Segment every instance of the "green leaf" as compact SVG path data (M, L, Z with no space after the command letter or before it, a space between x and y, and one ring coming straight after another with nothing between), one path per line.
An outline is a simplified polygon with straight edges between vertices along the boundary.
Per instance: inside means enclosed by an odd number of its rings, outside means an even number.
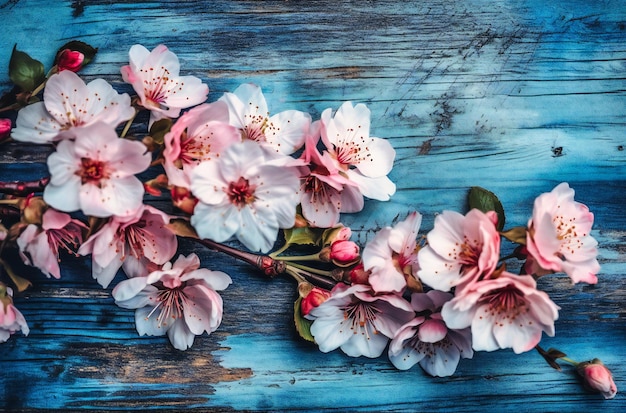
M86 66L95 56L97 52L97 48L95 48L88 44L81 41L74 40L65 44L59 48L56 54L54 64L56 65L60 54L62 51L68 49L72 51L78 51L84 55L84 59L81 66Z
M39 85L45 81L45 76L44 65L40 62L32 58L27 54L21 51L17 50L15 44L9 63L9 76L12 82L18 86L24 91L32 91Z
M300 336L304 339L311 342L315 342L314 338L310 332L310 328L313 322L303 317L301 313L301 305L302 297L299 297L294 304L294 321L296 329Z
M297 227L299 228L284 229L285 243L288 245L318 245L321 235L315 231L308 227Z
M502 204L494 193L481 187L471 187L468 196L469 209L475 208L483 212L495 211L498 217L497 230L500 231L503 229L505 222L505 213Z
M153 139L154 141L160 145L164 143L164 136L169 132L171 128L173 123L170 118L164 118L153 123L150 129L149 134Z

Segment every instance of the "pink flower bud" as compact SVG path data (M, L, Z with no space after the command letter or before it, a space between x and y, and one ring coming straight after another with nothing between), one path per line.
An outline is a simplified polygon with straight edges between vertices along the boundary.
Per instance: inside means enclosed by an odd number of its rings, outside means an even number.
M594 359L589 362L580 363L577 367L578 374L583 378L585 387L592 391L601 393L605 399L610 399L614 398L617 392L617 388L610 371L599 359Z
M171 196L173 205L181 210L186 213L192 214L196 204L198 203L198 199L194 197L190 191L187 188L174 186L171 190Z
M369 285L369 278L370 272L364 270L364 266L361 262L351 270L349 275L350 277L350 282L353 284L362 284Z
M11 130L12 126L11 120L9 119L2 118L1 120L0 118L0 142L9 137L10 135Z
M316 287L314 287L301 302L301 313L306 316L313 309L317 307L325 301L330 297L330 292L326 290Z
M330 259L337 265L349 265L354 263L359 260L360 256L360 251L359 247L355 242L347 240L340 240L332 243L330 249Z
M59 72L65 70L69 70L73 72L79 71L82 66L84 59L84 54L78 51L73 51L69 49L65 49L59 53L57 61L57 67Z

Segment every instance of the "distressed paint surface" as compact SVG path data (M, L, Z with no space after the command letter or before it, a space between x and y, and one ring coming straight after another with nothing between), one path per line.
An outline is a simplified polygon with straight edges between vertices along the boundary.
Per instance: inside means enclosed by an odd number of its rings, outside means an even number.
M13 44L49 65L58 46L75 38L100 48L95 63L82 72L85 78L105 77L120 91L131 91L120 81L119 66L126 64L128 47L139 42L150 48L162 42L179 55L184 73L199 76L210 85L209 101L247 81L261 85L272 111L297 109L310 112L315 119L327 107L337 108L343 100L366 103L372 112L372 135L388 138L398 153L391 176L399 188L390 202L368 202L362 213L344 216L343 222L358 230L355 238L364 243L375 230L418 209L424 216L423 231L430 230L435 214L445 209L462 210L468 187L478 185L496 192L504 204L508 227L527 223L534 197L566 180L595 214L602 269L597 286L572 286L561 276L539 281L561 309L556 338L544 338L543 347L558 347L577 359L599 357L612 368L619 389L626 383L624 356L626 333L626 214L622 213L626 200L626 1L412 1L348 2L312 1L72 1L0 1L3 29L0 33L0 64L7 64ZM123 410L133 408L180 410L195 408L214 411L246 410L480 411L488 407L497 411L625 411L623 392L610 402L583 391L571 369L552 371L535 352L519 355L506 351L477 354L473 360L463 360L453 378L432 379L416 368L406 372L396 371L386 359L354 359L337 352L324 354L296 337L291 325L294 284L287 279L265 280L252 270L212 252L184 243L182 251L196 250L206 267L228 271L235 283L223 293L225 312L222 327L210 336L198 337L192 349L182 353L171 348L165 338L137 337L132 312L116 307L109 293L91 279L89 261L80 259L65 267L61 280L49 280L39 274L35 288L17 303L31 325L29 337L13 336L0 351L0 381L4 392L0 406L3 410ZM46 174L47 148L10 143L0 150L0 180L38 178ZM0 73L0 88L9 89L8 75Z

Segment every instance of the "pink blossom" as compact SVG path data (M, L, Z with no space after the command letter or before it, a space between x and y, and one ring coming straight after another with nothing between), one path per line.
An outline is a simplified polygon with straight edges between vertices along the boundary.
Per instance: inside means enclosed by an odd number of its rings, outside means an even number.
M145 277L136 277L121 281L112 291L116 304L123 308L136 309L135 314L136 329L140 335L160 336L167 334L171 343L176 349L185 350L192 346L195 336L215 331L221 323L223 311L223 300L216 291L224 290L232 281L228 275L222 272L200 268L200 260L194 253L186 257L181 255L174 264L166 263L161 270L154 271Z
M24 317L20 311L14 306L12 297L13 293L12 289L0 283L0 343L6 342L12 334L20 330L26 337L29 333L29 328Z
M443 319L448 327L454 329L461 329L471 326L473 349L479 351L491 351L511 347L516 354L532 350L539 343L543 331L550 336L554 336L554 322L558 317L559 307L553 303L545 292L537 290L533 276L519 276L503 271L497 278L488 278L477 282L460 292L458 291L453 299L443 305L442 312Z
M199 200L190 221L200 237L222 242L234 236L250 250L266 252L272 248L278 236L278 228L290 228L294 225L297 205L300 197L298 191L299 181L296 169L273 164L277 155L252 141L244 141L227 147L220 157L203 162L194 169L191 179L191 191Z
M340 212L359 212L363 207L363 198L356 198L356 203L350 204L355 198L342 196L345 185L357 185L341 174L334 164L333 160L328 152L320 153L317 148L320 134L315 132L307 137L301 159L308 165L301 168L301 197L302 214L311 225L316 227L329 228L334 226L339 222ZM318 128L320 122L315 122L313 129Z
M390 196L394 194L396 189L395 185L387 176L392 168L395 155L395 151L387 140L370 136L370 111L364 104L353 106L351 102L345 102L332 117L332 109L326 109L321 116L321 134L322 140L334 161L337 168L343 172L358 187L359 191L350 193L354 202L361 196L383 201L389 200Z
M339 284L331 291L331 297L315 308L305 317L314 321L311 327L311 332L321 351L325 353L340 348L346 354L352 357L364 356L374 358L381 355L390 339L394 336L401 326L412 318L414 313L409 303L400 296L392 294L385 294L375 295L370 286L357 284L350 286Z
M314 287L301 301L301 312L303 316L309 314L312 309L318 307L322 303L327 300L330 296L330 292L326 290L322 289L318 287Z
M164 166L170 184L180 187L189 188L191 171L201 162L217 157L225 148L234 143L240 141L240 135L236 128L228 124L229 117L227 104L221 102L216 102L209 104L203 104L192 109L183 114L174 124L169 132L165 136L164 141L165 147L163 151Z
M600 271L600 266L597 260L597 242L590 234L594 219L594 215L589 211L587 206L574 200L574 190L566 183L561 183L549 193L545 193L536 198L534 205L533 214L528 224L527 243L527 251L532 257L526 265L527 272L532 274L543 275L551 271L558 272L565 272L571 279L573 283L584 282L591 284L598 283L596 274Z
M19 236L17 242L22 259L26 264L37 267L48 277L60 278L59 257L59 250L62 249L74 254L76 249L82 242L82 230L87 228L81 221L71 218L68 214L57 211L49 207L42 216L42 225L29 224Z
M135 112L130 103L130 97L126 94L118 94L109 83L102 79L96 79L87 84L76 74L68 69L51 76L47 82L44 90L43 101L30 104L19 111L12 137L18 141L37 143L47 143L66 138L71 138L75 135L63 133L67 131L73 132L77 128L103 123L113 128L134 116Z
M233 93L225 93L219 100L224 102L228 105L230 116L230 123L240 131L242 139L255 141L270 147L275 151L288 156L301 148L311 125L311 116L307 113L294 110L289 110L270 116L266 100L259 86L250 83L240 85Z
M143 46L138 44L131 47L129 51L129 65L121 67L122 80L132 85L140 100L142 106L151 111L150 125L155 121L166 117L175 118L179 116L181 110L203 103L207 97L209 89L200 79L194 76L179 76L180 67L179 58L164 45L159 45L150 52Z
M59 72L66 70L77 72L82 66L84 59L84 54L78 51L73 51L69 49L64 49L58 54L57 61L56 65Z
M406 277L416 277L418 268L417 255L418 248L417 243L417 236L422 217L418 212L411 212L404 221L400 222L393 227L387 227L377 232L374 238L365 245L362 257L365 271L370 271L369 283L376 292L402 292L407 284Z
M452 294L431 289L428 293L414 293L411 297L411 306L417 313L415 317L399 329L389 346L389 357L396 368L403 370L409 369L417 363L430 375L439 377L450 376L454 373L461 358L472 358L473 354L470 329L454 330L448 328L441 316L441 307L452 298Z
M132 215L122 217L118 216L111 217L105 225L88 239L80 248L78 252L82 255L92 254L92 276L106 289L122 266L129 276L135 273L135 269L138 265L144 266L150 263L161 265L167 262L175 255L178 245L176 236L167 226L170 217L152 206L141 205Z
M2 118L0 118L0 141L1 143L4 139L9 137L11 133L12 123L10 119Z
M418 278L431 287L443 291L448 291L455 286L463 288L482 277L489 276L495 269L499 260L500 244L500 236L495 225L498 216L493 212L484 213L476 209L472 209L465 216L453 211L445 211L436 217L433 229L427 235L428 245L419 251L418 258L420 267Z
M594 359L588 362L579 363L576 367L578 373L583 379L585 387L591 391L601 393L605 399L613 399L617 393L617 388L610 370L598 359Z
M151 154L146 152L146 147L140 142L117 138L117 133L108 125L101 122L76 130L75 141L65 140L59 143L55 152L49 156L47 162L51 177L50 182L44 190L44 200L54 208L67 212L82 210L85 215L100 217L115 215L122 216L129 215L141 205L144 192L143 184L134 175L147 169L151 161Z

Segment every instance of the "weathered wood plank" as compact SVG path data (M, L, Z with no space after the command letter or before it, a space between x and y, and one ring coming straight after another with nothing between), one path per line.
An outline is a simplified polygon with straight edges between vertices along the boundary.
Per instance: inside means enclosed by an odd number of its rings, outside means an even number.
M424 214L424 231L431 228L435 214L444 209L462 210L468 186L479 185L491 189L502 198L510 226L525 224L535 196L567 180L596 214L596 230L603 270L598 285L571 287L566 279L554 277L540 281L562 309L555 338L545 340L545 346L559 347L579 359L599 357L613 368L618 386L623 388L626 284L626 213L625 113L626 105L626 8L623 1L462 1L379 2L191 1L30 1L0 2L0 15L10 29L0 32L0 64L8 61L12 44L49 64L58 45L75 38L100 47L96 61L83 72L86 79L105 77L121 91L131 92L121 81L118 68L127 62L127 49L136 42L151 47L163 42L180 56L184 72L202 77L210 85L210 101L246 81L261 84L272 110L300 109L317 117L326 107L337 107L344 99L367 103L372 112L372 133L389 139L398 152L392 177L399 190L389 203L368 202L362 214L344 216L344 222L357 229L356 238L363 243L377 229L415 209ZM197 338L193 348L184 353L173 350L164 338L137 337L131 312L115 306L108 290L103 290L91 279L88 259L65 266L61 281L39 278L35 288L18 302L32 329L28 337L16 336L1 346L0 379L4 392L0 409L98 409L104 411L135 408L286 411L301 410L475 411L490 407L500 411L623 411L626 405L621 393L610 403L583 392L571 370L551 371L537 354L483 353L462 362L455 378L429 379L417 369L399 373L385 360L351 359L337 352L322 354L313 346L297 339L291 327L291 308L295 292L290 280L265 280L246 267L204 249L195 248L208 268L229 271L235 283L224 292L225 312L222 327L212 335ZM46 174L45 159L48 149L12 144L0 147L0 179L36 179ZM7 73L0 75L0 88L9 88Z

